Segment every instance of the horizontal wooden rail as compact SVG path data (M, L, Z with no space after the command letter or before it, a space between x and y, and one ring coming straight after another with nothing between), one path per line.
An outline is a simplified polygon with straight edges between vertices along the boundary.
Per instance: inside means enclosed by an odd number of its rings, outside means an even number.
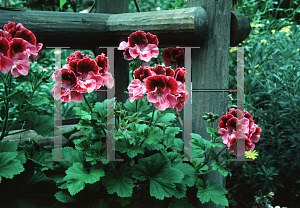
M207 16L205 10L201 7L192 7L182 9L157 11L147 12L114 14L86 13L59 12L24 10L8 10L0 7L0 27L2 27L10 21L17 23L22 23L25 27L33 32L36 36L38 41L49 47L69 47L79 49L95 48L97 46L118 46L121 41L127 41L128 36L134 31L141 30L157 35L160 47L165 46L200 46L207 36Z

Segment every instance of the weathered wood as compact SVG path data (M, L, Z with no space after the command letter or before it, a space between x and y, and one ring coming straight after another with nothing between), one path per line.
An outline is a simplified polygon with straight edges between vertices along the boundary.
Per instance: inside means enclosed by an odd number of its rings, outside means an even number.
M122 51L115 49L114 59L115 89L115 96L118 102L120 102L125 103L129 96L128 94L124 93L124 91L128 89L127 88L129 84L129 72L128 68L129 64L129 61L125 60L123 55L123 51ZM128 1L118 0L96 0L96 13L127 13L128 11L128 6L129 2ZM103 102L107 97L107 93L105 92L97 92L97 102ZM107 56L107 50L105 49L99 49L99 48L94 51L95 56L100 54L104 52ZM110 61L110 66L111 64L111 59Z
M50 136L43 137L39 135L34 131L32 130L30 130L22 133L11 135L4 137L3 141L7 140L12 141L19 143L21 143L28 139L30 137L35 139L40 146L53 146L54 144L54 137L50 137ZM78 124L73 124L75 125L66 125L61 127L63 133L64 132L68 131L76 127L77 129ZM81 130L77 132L73 134L72 134L70 138L74 137L75 136L84 136L85 134L83 130ZM62 144L64 144L68 141L67 140L63 135L62 137ZM13 133L21 131L19 130L13 130L8 133Z
M236 46L243 41L249 36L251 28L250 23L250 22L247 17L243 15L233 11L231 11L230 38L230 46L232 47Z
M229 78L229 56L230 34L231 4L230 0L217 1L203 0L188 0L188 7L202 6L206 11L208 18L208 33L207 38L203 45L200 49L192 49L192 86L193 90L228 90ZM192 126L193 132L199 134L206 140L211 140L210 136L206 131L206 127L211 127L211 125L201 118L206 112L210 112L221 115L227 113L227 100L228 92L207 92L193 92L192 97L192 115L197 115L192 117ZM212 179L218 181L224 188L226 184L225 178L216 170L202 176L202 180L206 183L207 179ZM216 205L215 203L209 202L199 206L199 207L212 208L223 208L226 206ZM222 148L215 148L214 150L218 153ZM214 126L215 128L219 121L215 121ZM221 157L218 158L222 161Z
M58 12L24 10L14 11L0 9L0 27L2 27L10 21L22 24L36 35L38 42L42 42L46 46L70 46L71 48L82 49L94 48L96 46L118 46L122 40L126 40L129 35L137 30L143 30L157 35L160 47L165 46L199 46L207 33L207 19L205 10L200 7L187 8L172 10L134 13L114 14L109 14Z

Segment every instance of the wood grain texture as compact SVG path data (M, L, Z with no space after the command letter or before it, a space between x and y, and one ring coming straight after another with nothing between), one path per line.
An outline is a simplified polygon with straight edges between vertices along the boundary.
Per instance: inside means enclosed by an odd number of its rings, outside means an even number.
M129 35L137 30L145 30L145 32L150 32L157 35L159 40L159 47L179 45L184 46L199 46L206 35L207 23L205 11L200 7L196 8L189 8L173 10L133 13L112 14L96 13L49 12L45 11L20 10L20 11L5 10L0 8L0 27L2 27L10 21L17 23L21 23L36 35L38 42L42 42L46 46L50 46L55 47L62 46L80 49L92 49L96 46L118 46L122 40L126 40ZM124 7L114 7L114 13L119 8L126 8ZM100 7L103 9L107 5L104 0L104 5ZM105 12L108 13L109 9Z
M123 55L123 51L122 51L115 49L114 58L114 72L115 72L113 76L115 81L115 96L117 101L120 102L125 103L129 96L128 94L124 93L125 89L127 92L127 88L129 84L129 71L128 69L129 65L129 61L125 60ZM127 13L128 11L128 6L129 2L128 1L118 0L96 0L96 13ZM107 93L105 92L97 92L97 102L103 102L107 97ZM97 48L95 56L100 54L104 52L107 56L107 50L105 49L101 49ZM120 37L118 40L120 44L121 40L122 41ZM108 36L108 41L110 40L111 36ZM109 60L111 64L111 62L113 60Z
M208 33L207 38L203 45L200 49L192 49L192 86L193 90L215 90L228 89L229 79L229 56L230 34L231 2L230 0L188 0L188 7L202 6L205 9L208 17ZM228 92L193 92L192 99L192 126L193 132L201 135L204 139L209 140L211 139L210 135L206 132L206 127L211 127L211 124L200 118L207 112L210 112L221 115L225 114L227 110L227 98ZM203 176L202 179L206 182L207 179L212 179L218 181L225 187L226 183L225 179L217 170ZM226 206L217 205L211 202L200 205L200 204L196 207L215 208L223 208ZM215 152L218 153L222 148L214 148ZM214 125L215 128L220 121L216 121Z

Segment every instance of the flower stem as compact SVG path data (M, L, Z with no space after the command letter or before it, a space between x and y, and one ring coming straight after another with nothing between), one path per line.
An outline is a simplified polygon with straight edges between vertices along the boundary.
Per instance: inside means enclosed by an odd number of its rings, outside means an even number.
M177 119L179 122L181 126L181 129L183 129L183 122L177 109L173 111L175 111L175 116L176 114Z
M4 135L1 135L0 138L0 142L4 137L4 136L8 135L8 133L19 120L22 116L24 113L25 112L26 112L29 101L31 100L34 94L34 93L36 90L40 85L43 81L40 82L36 85L31 93L30 97L29 98L27 102L26 100L26 104L25 107L21 110L20 111L18 119L15 120L7 131L5 131ZM7 118L8 116L8 109L7 110ZM7 104L8 104L9 101L7 99ZM27 130L30 130L34 127L30 127L32 128ZM8 105L7 105L7 108L10 106ZM2 132L4 132L3 129ZM21 106L23 103L20 105Z
M82 93L83 96L85 101L87 104L91 112L92 114L93 112L93 111L87 99L86 98L84 93Z
M149 126L150 128L153 120L153 119L156 107L155 109L154 105L153 108L152 116L151 120L149 124Z
M6 101L6 103L4 99L4 101L6 112L4 124L0 137L0 142L4 137L6 132L5 131L8 121L9 107L9 100L7 97ZM7 88L4 78L2 77L2 73L0 76L3 82L5 91L5 95L8 96ZM9 77L9 74L8 75Z

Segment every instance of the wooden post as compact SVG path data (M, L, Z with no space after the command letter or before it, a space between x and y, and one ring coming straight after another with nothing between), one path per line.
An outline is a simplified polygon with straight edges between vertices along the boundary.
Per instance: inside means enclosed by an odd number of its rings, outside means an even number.
M231 2L230 0L215 1L205 0L188 0L188 7L202 6L206 11L208 20L208 33L207 38L201 46L200 44L201 49L192 49L192 88L193 92L192 99L192 116L192 125L193 133L197 133L207 140L211 139L205 128L210 126L206 121L200 118L207 112L212 112L221 116L227 112L227 100L228 92L226 91L222 92L221 90L228 90L229 78L229 56L230 34ZM202 177L205 183L207 179L212 179L218 181L225 189L226 183L225 178L216 170ZM210 208L225 208L225 206L217 205L211 202L202 205L201 207ZM222 148L215 148L215 152L219 152ZM216 121L213 126L216 127L219 121ZM213 92L200 90L214 90Z
M129 71L128 69L129 63L128 61L124 59L123 55L123 51L122 51L115 49L114 63L115 81L115 96L118 102L119 101L125 103L128 98L128 94L124 93L124 91L128 89L127 88L129 84ZM120 0L96 0L96 13L108 13L112 14L123 13L127 13L128 11L128 6L129 2L128 1ZM107 97L107 93L105 92L97 92L97 102L103 102ZM97 53L100 54L103 52L107 55L106 50L101 49L97 48ZM121 40L121 38L119 42L123 41ZM109 42L109 38L108 36L108 40ZM129 33L128 36L130 35Z

